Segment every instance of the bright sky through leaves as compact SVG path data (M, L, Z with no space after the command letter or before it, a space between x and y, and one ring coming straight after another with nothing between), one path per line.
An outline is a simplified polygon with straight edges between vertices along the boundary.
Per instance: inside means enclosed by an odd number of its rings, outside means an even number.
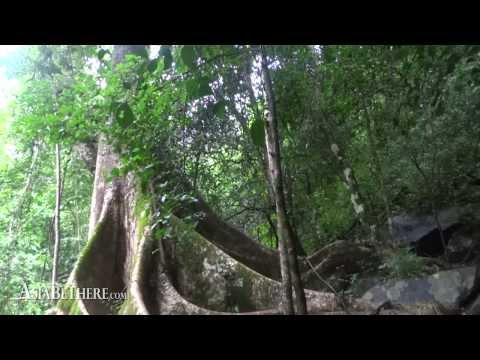
M21 52L25 46L17 45L0 45L0 166L9 158L13 157L15 152L14 145L7 142L5 135L7 129L10 121L8 114L8 105L13 100L13 96L19 88L20 84L19 80L11 75L17 70L15 67L19 63Z
M8 73L16 70L11 67L16 63L14 58L13 58L21 47L17 45L0 45L0 109L4 108L8 103L11 98L12 94L18 87L19 83L17 79L8 77Z

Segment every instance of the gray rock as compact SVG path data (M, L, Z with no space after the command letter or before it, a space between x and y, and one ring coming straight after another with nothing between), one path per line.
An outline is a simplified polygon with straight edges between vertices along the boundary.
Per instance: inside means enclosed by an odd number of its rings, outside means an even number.
M394 303L406 305L412 305L424 303L432 303L437 302L445 306L453 307L456 306L460 298L472 289L475 273L475 267L467 267L447 271L443 271L427 277L421 278L407 279L396 281L389 281L383 284L376 285L369 290L362 296L362 300L369 302L374 306L378 306L387 301Z
M361 278L355 281L352 285L350 289L350 290L354 296L359 297L360 297L364 294L370 289L377 285L379 285L385 282L385 281L379 278L374 277L370 277L368 278Z
M403 245L407 245L417 241L437 228L433 215L423 215L419 216L407 214L399 215L392 218L392 240L397 243ZM462 208L454 207L439 211L439 221L443 229L446 229L460 222L460 219L463 213Z
M465 312L465 314L470 315L480 315L480 297L477 297L477 298L468 308Z
M476 244L476 241L471 237L461 232L457 233L454 233L452 237L449 242L447 247L449 255L449 261L454 262L467 261L470 256L472 247Z

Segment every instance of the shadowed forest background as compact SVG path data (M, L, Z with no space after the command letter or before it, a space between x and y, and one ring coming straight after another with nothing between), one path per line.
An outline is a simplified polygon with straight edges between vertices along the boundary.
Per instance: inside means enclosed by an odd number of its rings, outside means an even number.
M63 314L294 313L376 312L386 303L374 287L408 282L422 301L398 297L399 306L430 303L453 311L478 310L480 237L480 46L445 46L168 45L156 46L132 45L43 45L21 47L9 56L0 57L0 64L19 85L10 101L0 108L0 314L43 314L48 310ZM13 299L21 295L25 283L31 289L49 288L53 283L74 287L104 287L128 293L128 301L113 303ZM429 277L439 273L445 297L439 299Z

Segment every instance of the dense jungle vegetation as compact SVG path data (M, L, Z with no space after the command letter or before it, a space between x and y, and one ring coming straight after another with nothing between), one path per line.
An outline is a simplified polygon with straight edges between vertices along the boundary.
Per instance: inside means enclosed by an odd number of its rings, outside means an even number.
M342 240L347 244L339 262L352 263L348 251L358 246L373 247L378 261L362 270L321 272L328 284L324 291L348 292L358 277L368 274L391 280L433 273L431 258L416 254L392 240L392 218L398 214L432 215L442 231L438 216L442 209L456 207L468 210L461 223L480 225L480 47L472 45L427 46L345 45L157 45L39 45L21 47L0 58L0 69L18 84L13 97L0 108L0 314L42 314L56 304L48 299L29 301L16 299L26 284L31 289L49 288L52 283L67 285L76 277L120 290L134 286L137 240L145 233L164 244L150 253L159 255L175 289L184 297L195 303L180 279L183 267L168 261L178 219L238 261L281 284L279 309L284 313L306 314L304 260ZM116 258L110 281L101 266ZM88 250L104 254L90 261L82 267L81 258L87 259ZM94 243L98 237L117 244L114 250ZM154 301L140 288L147 309L157 309ZM140 274L163 273L146 264ZM101 312L93 304L89 312ZM223 311L239 309L232 305ZM366 253L365 262L374 256ZM208 309L206 300L199 305Z

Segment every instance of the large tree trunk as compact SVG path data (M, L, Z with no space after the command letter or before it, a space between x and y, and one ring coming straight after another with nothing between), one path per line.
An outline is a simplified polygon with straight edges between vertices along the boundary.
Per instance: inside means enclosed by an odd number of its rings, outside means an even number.
M101 138L99 142L95 176L95 186L92 198L90 237L69 279L69 286L79 289L94 288L106 288L112 293L127 291L128 297L119 303L97 299L62 299L52 313L67 314L278 314L282 312L281 303L282 284L277 281L280 277L279 260L277 253L267 249L221 220L201 199L193 204L181 204L178 213L171 216L171 238L160 238L151 225L152 219L148 211L142 216L132 209L138 196L133 175L119 177L110 182L106 179L112 168L118 166L119 159L105 139ZM359 263L373 253L368 248L343 242L324 248L307 259L312 270L307 272L305 267L301 269L306 277L337 271L337 266L346 263ZM305 290L306 305L310 314L346 314L333 293ZM371 314L380 310L363 301L352 299L344 299L352 314ZM184 222L180 216L192 211L204 213L195 229ZM114 57L118 63L125 54L143 48L139 46L115 46ZM284 227L282 234L288 240L289 234ZM278 220L284 225L288 218ZM349 271L358 272L358 268L354 267ZM186 182L179 176L177 182ZM290 242L290 249L295 249ZM345 254L349 255L345 262Z
M98 141L98 145L94 184L91 206L88 238L89 236L90 259L83 259L88 261L82 262L82 256L79 260L69 280L70 285L77 288L87 288L92 287L107 288L111 292L120 292L129 287L136 242L137 220L134 214L134 207L136 195L134 179L132 175L117 177L110 181L106 180L112 170L120 165L118 153L116 154L104 135L101 135ZM113 66L117 65L125 58L126 54L138 52L146 48L142 45L119 45L114 47L113 56ZM81 301L83 309L89 313L112 313L111 305L93 301ZM115 120L112 115L108 120L111 125ZM94 267L88 269L89 265Z
M107 288L110 293L126 293L128 297L119 303L110 299L62 299L57 305L55 312L66 314L231 314L235 313L256 314L280 313L281 290L279 258L276 252L264 247L220 219L199 196L196 203L182 204L172 217L173 238L158 238L151 226L151 217L138 215L134 208L138 195L133 174L107 181L110 171L119 165L119 157L103 136L99 138L89 229L89 240L81 254L68 281L68 286L81 291L90 288ZM306 302L310 313L321 313L341 310L334 294L306 290ZM114 47L115 64L122 60L126 53L140 51L142 46L123 45ZM195 228L189 228L180 218L193 212L203 213ZM290 244L289 261L296 260L294 249ZM179 176L177 181L185 184L185 189L192 190L187 181ZM283 235L290 236L285 230L284 220L280 219ZM363 308L361 303L354 301L352 307ZM312 258L312 266L318 265L316 258ZM302 312L301 304L296 312Z

